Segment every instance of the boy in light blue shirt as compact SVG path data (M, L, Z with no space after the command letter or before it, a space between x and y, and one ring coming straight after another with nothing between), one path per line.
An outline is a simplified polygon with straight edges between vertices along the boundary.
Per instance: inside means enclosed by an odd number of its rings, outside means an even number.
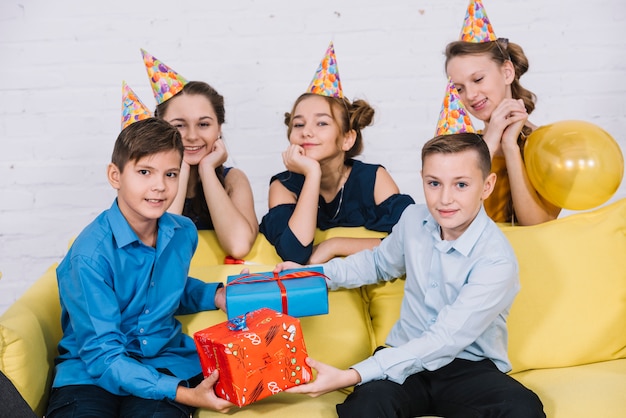
M219 283L206 283L188 276L188 269L198 241L196 227L187 217L165 213L176 195L183 152L182 140L177 130L165 121L149 118L130 124L118 136L107 172L108 180L118 194L113 204L82 231L57 269L62 315L63 336L59 344L53 387L47 413L48 418L89 416L108 417L189 417L197 406L226 412L232 404L216 396L213 389L217 373L204 380L193 340L184 334L175 316L224 307L224 289Z
M545 417L541 401L534 393L506 374L511 368L507 355L507 338L506 319L515 296L519 290L518 265L513 251L506 238L485 213L482 203L492 191L497 177L491 171L489 150L482 138L474 133L458 133L438 136L426 143L422 151L422 175L426 204L409 206L391 233L377 248L360 252L343 259L336 258L323 265L330 289L358 287L407 275L400 317L387 338L387 347L376 351L373 356L343 371L309 358L309 365L318 371L316 381L287 390L293 393L305 393L315 396L348 386L357 385L354 391L337 409L340 417L413 417L433 414L448 417ZM276 270L296 267L293 263L281 263Z

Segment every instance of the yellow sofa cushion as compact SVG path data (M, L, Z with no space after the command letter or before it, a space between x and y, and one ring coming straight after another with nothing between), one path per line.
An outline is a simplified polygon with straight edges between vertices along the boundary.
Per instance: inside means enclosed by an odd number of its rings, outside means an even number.
M344 393L336 391L314 398L304 395L281 393L265 398L253 404L240 408L234 407L228 415L237 417L292 418L304 417L309 418L337 418L337 413L335 408L335 404L342 403L346 396ZM220 413L214 412L204 409L200 409L193 416L197 418L212 418L225 417Z
M514 303L508 320L509 334L509 354L513 367L513 372L534 369L572 366L626 357L626 198L615 203L590 212L575 214L533 227L503 227L502 229L511 243L520 262L521 290Z
M37 407L38 402L47 391L47 379L42 378L42 370L48 370L47 353L36 347L45 347L40 326L35 315L24 307L18 307L3 319L3 323L0 327L0 346L2 350L0 354L0 368L10 379L32 409Z
M591 417L614 418L622 418L626 413L626 359L620 359L572 367L532 370L514 374L512 376L537 394L543 402L546 415L551 418L587 418Z
M60 307L56 280L55 265L52 265L46 272L34 285L0 317L0 367L9 378L33 410L41 416L46 408L49 390L52 382L53 361L57 354L56 345L61 337L60 318Z
M220 246L214 231L206 230L198 231L198 246L191 262L192 267L210 266L223 264L226 254ZM257 264L274 265L281 261L274 248L262 234L258 234L254 244L249 253L244 258L245 261Z

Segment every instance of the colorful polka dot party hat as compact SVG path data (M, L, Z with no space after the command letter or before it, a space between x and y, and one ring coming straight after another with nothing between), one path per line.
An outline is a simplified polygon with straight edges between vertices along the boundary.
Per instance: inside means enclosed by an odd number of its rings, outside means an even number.
M449 78L436 130L435 136L443 135L447 135L459 133L474 133L476 132L472 125L471 120L467 111L460 99L459 94L452 81Z
M462 41L478 43L483 42L495 41L497 38L494 32L491 24L481 0L470 0L461 32L460 39Z
M122 130L131 124L138 121L152 117L150 110L144 105L132 89L131 89L124 80L122 86L122 104L121 127Z
M330 42L324 57L320 63L318 68L308 89L308 92L325 96L341 98L343 97L343 92L339 75L333 42Z
M183 89L184 85L188 82L185 78L153 56L141 48L144 62L157 104L161 104L172 97Z

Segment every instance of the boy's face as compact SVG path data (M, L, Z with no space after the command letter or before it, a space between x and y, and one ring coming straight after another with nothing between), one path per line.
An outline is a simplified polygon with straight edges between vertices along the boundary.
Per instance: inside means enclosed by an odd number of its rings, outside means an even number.
M115 164L110 164L108 168L108 178L110 183L118 192L118 204L122 213L133 228L137 230L147 223L158 220L170 206L178 192L178 175L180 171L181 161L180 154L175 150L170 150L147 156L135 161L128 161L122 173Z
M496 177L494 173L489 174L485 180L478 163L478 153L472 149L458 153L450 154L435 153L426 156L423 164L422 173L423 184L426 201L429 211L441 227L442 239L447 240L456 240L468 227L479 212L482 202L492 192Z

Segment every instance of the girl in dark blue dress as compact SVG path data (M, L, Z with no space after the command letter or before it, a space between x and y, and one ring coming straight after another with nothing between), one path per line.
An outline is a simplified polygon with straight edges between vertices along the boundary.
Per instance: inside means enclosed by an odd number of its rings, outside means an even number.
M263 218L259 229L274 246L283 260L314 264L324 262L336 256L345 256L366 248L373 248L381 242L378 238L331 238L313 247L313 241L316 228L324 230L334 227L363 227L376 231L390 232L405 208L414 202L410 196L402 194L388 172L381 165L367 164L353 158L361 153L363 147L361 130L372 123L374 109L362 99L351 102L342 95L332 43L309 90L297 99L291 113L285 114L285 122L288 127L289 146L282 154L284 163L287 170L272 177L269 192L269 211Z

